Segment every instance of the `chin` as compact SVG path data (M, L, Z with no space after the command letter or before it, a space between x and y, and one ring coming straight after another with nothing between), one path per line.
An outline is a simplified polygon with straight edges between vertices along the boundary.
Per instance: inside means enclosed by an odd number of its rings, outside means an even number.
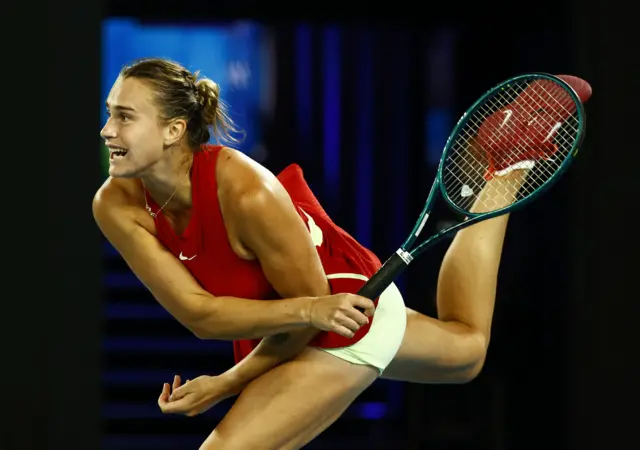
M130 179L139 177L140 172L139 168L135 167L129 167L125 164L121 164L110 162L108 173L110 177L117 178Z

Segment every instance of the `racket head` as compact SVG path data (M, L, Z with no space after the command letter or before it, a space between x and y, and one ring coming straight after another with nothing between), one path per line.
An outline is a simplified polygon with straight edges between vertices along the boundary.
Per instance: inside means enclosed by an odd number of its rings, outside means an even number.
M563 79L547 73L527 73L505 80L489 90L472 105L460 118L447 140L440 162L437 177L441 193L449 205L455 210L467 216L496 216L523 206L538 197L551 187L568 168L582 143L586 127L586 116L580 95ZM509 204L484 205L480 213L471 210L486 183L493 178L505 176L517 169L530 166L526 180L518 190L517 198ZM588 94L581 93L585 101L591 93L588 83L584 82L588 88Z

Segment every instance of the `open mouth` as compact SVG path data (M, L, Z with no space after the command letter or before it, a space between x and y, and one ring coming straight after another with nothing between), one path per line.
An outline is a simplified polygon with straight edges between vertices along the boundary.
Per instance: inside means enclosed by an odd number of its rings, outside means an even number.
M109 148L110 154L110 160L115 160L124 158L128 151L122 148L115 147L111 147Z

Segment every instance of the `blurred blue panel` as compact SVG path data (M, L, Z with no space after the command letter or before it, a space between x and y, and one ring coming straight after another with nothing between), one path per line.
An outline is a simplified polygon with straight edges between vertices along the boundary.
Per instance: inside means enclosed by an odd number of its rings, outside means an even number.
M427 163L430 165L438 165L446 141L452 128L451 120L451 111L448 109L428 109L425 127L426 131L427 153Z
M431 166L437 165L447 138L452 128L452 111L455 94L455 58L457 34L453 29L443 28L432 33L429 48L427 52L427 64L431 68L427 82L427 100L428 106L425 126L426 138L425 161Z
M371 32L365 31L359 36L357 50L357 109L357 126L356 155L356 174L357 179L356 186L356 231L355 236L358 241L367 248L371 248L373 243L372 236L373 208L372 198L373 186L373 168L374 124L373 113L374 109L373 62L373 36Z
M358 416L364 419L373 420L378 420L382 419L386 416L387 412L387 404L383 402L363 402L356 405L358 409Z
M340 147L341 103L341 92L340 73L341 69L340 58L340 31L334 27L328 27L324 30L323 43L323 97L323 101L324 174L325 188L329 199L328 212L335 211L336 205L339 199L340 187Z
M312 86L312 39L310 26L306 25L300 25L296 27L295 38L295 93L297 128L296 132L298 137L296 150L306 161L311 148L312 118L312 99L313 95Z

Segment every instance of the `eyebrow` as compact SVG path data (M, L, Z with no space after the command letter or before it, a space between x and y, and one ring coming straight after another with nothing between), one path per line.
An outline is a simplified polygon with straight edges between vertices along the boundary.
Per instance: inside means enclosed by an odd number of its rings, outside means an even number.
M118 105L110 106L108 102L105 103L107 109L112 109L116 110L127 111L136 112L136 111L133 107L122 105Z

